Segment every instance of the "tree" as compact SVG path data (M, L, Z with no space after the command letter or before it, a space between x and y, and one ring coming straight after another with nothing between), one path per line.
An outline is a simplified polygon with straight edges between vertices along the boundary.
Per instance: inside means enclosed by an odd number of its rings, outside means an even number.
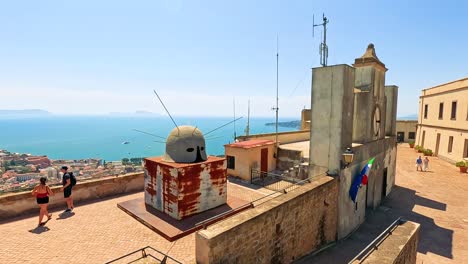
M123 157L122 162L123 165L127 165L129 163L129 159L128 158L124 158Z
M141 163L142 159L143 158L132 158L130 159L131 163L132 163L136 165Z

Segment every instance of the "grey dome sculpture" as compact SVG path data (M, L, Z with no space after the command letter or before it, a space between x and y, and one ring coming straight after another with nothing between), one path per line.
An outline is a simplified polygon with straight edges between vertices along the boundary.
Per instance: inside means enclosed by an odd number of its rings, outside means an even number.
M202 133L198 128L192 126L188 126L179 126L173 129L169 134L166 140L166 151L162 161L170 162L181 163L192 163L201 162L207 160L205 145L205 139Z

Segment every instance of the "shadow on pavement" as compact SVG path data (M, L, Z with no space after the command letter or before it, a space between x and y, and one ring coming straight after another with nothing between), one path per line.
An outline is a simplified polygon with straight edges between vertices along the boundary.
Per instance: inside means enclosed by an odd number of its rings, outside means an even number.
M415 205L418 205L442 211L446 211L447 206L443 203L417 195L414 190L398 186L394 186L394 189L387 199L384 201L383 205L391 208L391 215L402 215L405 219L421 224L419 243L418 248L418 252L425 254L429 252L452 259L453 259L452 245L453 239L453 230L444 228L437 225L432 218L426 216L412 211Z
M50 230L47 226L43 225L42 226L38 226L35 228L31 230L28 231L35 234L42 234L40 233L46 232Z
M71 217L75 215L75 213L73 212L64 212L60 213L58 218L55 219L57 220L63 220Z
M381 233L393 222L400 216L407 220L415 222L420 224L420 233L418 249L419 253L427 254L429 252L448 258L453 259L452 247L453 235L453 230L443 228L435 224L434 220L431 218L412 211L415 205L427 207L442 211L446 211L446 204L417 195L414 190L395 185L391 193L385 199L380 207L375 210L370 209L366 211L366 220L351 236L344 240L338 242L336 246L320 253L314 256L310 255L298 260L295 264L302 263L347 263L351 260Z

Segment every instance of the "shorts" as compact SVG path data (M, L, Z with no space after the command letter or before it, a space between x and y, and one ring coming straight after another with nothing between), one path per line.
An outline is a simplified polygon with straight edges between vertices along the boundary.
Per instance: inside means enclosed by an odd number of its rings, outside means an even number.
M36 198L37 202L37 204L48 204L49 202L49 198L48 196L46 197Z
M72 192L72 188L65 188L64 191L64 198L67 198L71 196Z

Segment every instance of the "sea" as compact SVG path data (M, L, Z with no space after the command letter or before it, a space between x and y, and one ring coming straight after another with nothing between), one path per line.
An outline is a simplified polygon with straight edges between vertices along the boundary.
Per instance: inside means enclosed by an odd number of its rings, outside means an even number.
M115 161L124 158L158 156L165 153L165 139L169 133L175 126L168 117L158 116L47 116L43 117L8 119L0 119L0 148L11 152L26 153L34 155L46 155L52 159L76 159L99 158L109 161ZM225 126L222 126L234 120L232 117L175 117L177 125L189 125L198 127L204 133L219 128L206 136L206 150L209 155L224 155L224 145L234 142L234 136L244 135L247 122L245 118ZM265 124L275 122L275 117L270 118L250 118L250 134L275 132L275 126L269 126ZM278 131L294 131L298 128L284 127L279 127ZM294 118L281 118L280 122L294 121ZM154 136L135 131L135 129L150 133Z

